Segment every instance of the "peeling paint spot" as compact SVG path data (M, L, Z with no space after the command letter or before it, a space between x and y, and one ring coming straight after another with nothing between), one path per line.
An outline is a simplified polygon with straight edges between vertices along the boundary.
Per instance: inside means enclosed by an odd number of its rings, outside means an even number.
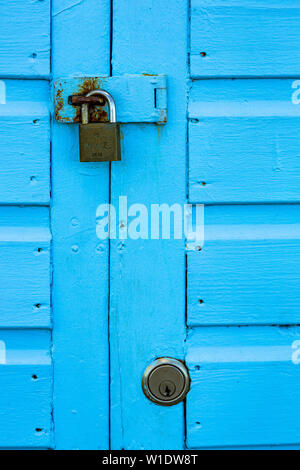
M90 92L99 88L101 88L101 86L99 78L95 77L85 79L79 86L78 89L78 93L75 93L73 94L84 95Z
M68 117L62 116L64 111L64 100L63 95L64 91L60 82L56 91L55 116L55 120L63 122L68 122L81 123L81 106L74 106L75 115L72 119ZM83 96L92 91L101 88L101 81L98 77L85 78L78 86L78 89L71 94L74 95ZM109 119L106 103L105 106L89 106L89 122L107 122Z
M63 94L63 90L61 89L57 89L56 94L55 114L55 119L59 121L61 120L60 113L63 109L64 107L64 103L62 95Z

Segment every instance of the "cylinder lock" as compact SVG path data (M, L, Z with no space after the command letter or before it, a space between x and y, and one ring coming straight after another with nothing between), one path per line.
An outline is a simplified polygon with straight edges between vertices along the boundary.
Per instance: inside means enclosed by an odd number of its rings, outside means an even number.
M142 384L143 390L147 398L157 404L164 406L172 406L184 400L190 388L190 379L188 371L185 365L179 360L167 357L158 359L148 366L143 375Z

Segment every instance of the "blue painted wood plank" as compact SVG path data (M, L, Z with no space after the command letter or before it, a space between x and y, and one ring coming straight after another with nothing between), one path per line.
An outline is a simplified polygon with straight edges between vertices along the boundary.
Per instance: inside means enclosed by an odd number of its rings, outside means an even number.
M296 365L293 361L295 341L300 341L300 330L297 326L293 328L267 327L249 327L233 328L197 328L190 333L187 343L187 363L190 370L192 385L187 400L187 444L189 448L237 446L300 445L300 409L298 405L298 396L300 376L300 365Z
M52 212L53 250L53 301L54 323L53 339L54 349L54 401L55 445L57 449L107 449L109 440L109 408L108 318L108 243L96 237L96 209L99 204L109 202L109 165L104 163L86 164L79 162L78 125L67 125L55 123L53 128L52 177L52 191L53 197ZM54 79L64 75L74 76L78 71L83 76L109 74L110 41L110 0L89 0L73 3L62 0L53 0L53 61Z
M0 402L0 448L12 447L31 448L49 448L52 444L52 422L51 418L52 404L52 372L50 350L51 334L47 331L28 331L0 330L1 349L0 354L0 385L1 389Z
M189 103L189 154L189 201L211 204L219 203L266 202L300 202L300 138L297 130L300 122L300 106L293 103L296 91L293 80L203 80L193 83Z
M1 21L0 38L0 76L39 76L49 74L50 70L50 0L11 0L8 2L5 0L0 0Z
M50 260L50 245L49 212L47 208L36 208L0 207L0 288L1 308L0 327L30 327L34 328L50 326L50 285L51 281Z
M44 81L32 81L6 80L1 82L5 85L3 96L5 104L0 104L0 204L16 203L29 204L48 204L50 195L50 126L49 103L49 84Z
M299 324L300 279L298 266L300 261L300 211L298 205L259 206L238 205L234 206L205 206L204 246L201 251L188 251L188 325L243 324Z
M299 34L300 20L300 8L298 0L287 0L283 2L279 0L246 0L242 2L238 0L192 0L191 5L191 73L192 77L241 76L290 76L297 75L299 71L298 66L300 58Z
M155 358L166 355L182 358L185 333L185 267L184 240L111 240L111 274L110 325L111 357L111 435L112 449L179 449L184 447L184 409L182 403L170 408L160 407L147 400L142 392L141 381L144 370ZM126 195L129 208L132 203L143 203L149 210L152 203L185 203L186 147L186 89L187 67L186 62L187 42L187 3L180 0L155 2L131 0L127 2L114 2L113 21L113 74L118 75L126 73L166 74L168 82L168 123L164 126L130 124L121 126L123 137L122 161L112 165L111 188L112 204L118 208L119 196Z
M100 5L98 0L85 0L84 2L80 0L52 0L52 14L55 34L53 44L53 54L52 71L55 78L68 75L76 77L85 76L109 75L110 67L110 10L107 0L101 0Z

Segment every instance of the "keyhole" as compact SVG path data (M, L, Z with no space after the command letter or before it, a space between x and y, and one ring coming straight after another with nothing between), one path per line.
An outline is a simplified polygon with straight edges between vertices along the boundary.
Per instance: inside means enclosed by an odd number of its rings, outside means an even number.
M159 388L161 395L165 397L165 398L169 398L173 396L175 392L176 388L174 383L171 381L163 381L160 386Z

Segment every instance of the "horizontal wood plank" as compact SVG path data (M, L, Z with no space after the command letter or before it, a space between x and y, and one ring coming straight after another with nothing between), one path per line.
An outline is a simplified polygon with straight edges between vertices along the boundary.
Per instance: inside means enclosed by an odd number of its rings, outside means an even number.
M31 81L5 80L5 104L0 104L0 204L16 203L31 204L48 204L50 196L50 126L49 103L49 83L40 81Z
M10 0L9 2L5 0L0 0L1 21L0 34L0 76L39 76L48 75L50 71L50 0Z
M189 154L189 198L191 202L199 202L209 204L221 203L268 202L300 202L300 136L298 130L300 123L300 107L293 98L298 91L293 80L278 80L205 80L193 83L189 106Z
M0 207L0 290L1 306L0 327L48 327L50 323L50 245L49 212L47 208L36 208Z
M16 447L27 448L49 448L51 444L52 378L50 351L50 333L46 331L29 331L0 330L0 386L1 390L0 399L0 448Z
M188 325L225 325L236 324L240 325L257 324L300 324L299 304L300 300L300 279L299 274L300 252L300 211L298 205L258 206L209 206L205 207L204 245L201 251L189 251L188 256Z
M296 365L296 356L300 358L300 346L296 351L295 346L300 344L300 328L264 327L247 327L233 328L198 328L191 332L187 341L187 362L191 376L191 389L187 398L187 444L189 448L247 446L282 446L287 445L300 446L300 409L298 405L300 365Z
M300 48L299 39L300 15L300 4L295 0L246 0L242 1L238 0L192 0L191 7L191 73L192 77L241 76L293 76L299 73Z

